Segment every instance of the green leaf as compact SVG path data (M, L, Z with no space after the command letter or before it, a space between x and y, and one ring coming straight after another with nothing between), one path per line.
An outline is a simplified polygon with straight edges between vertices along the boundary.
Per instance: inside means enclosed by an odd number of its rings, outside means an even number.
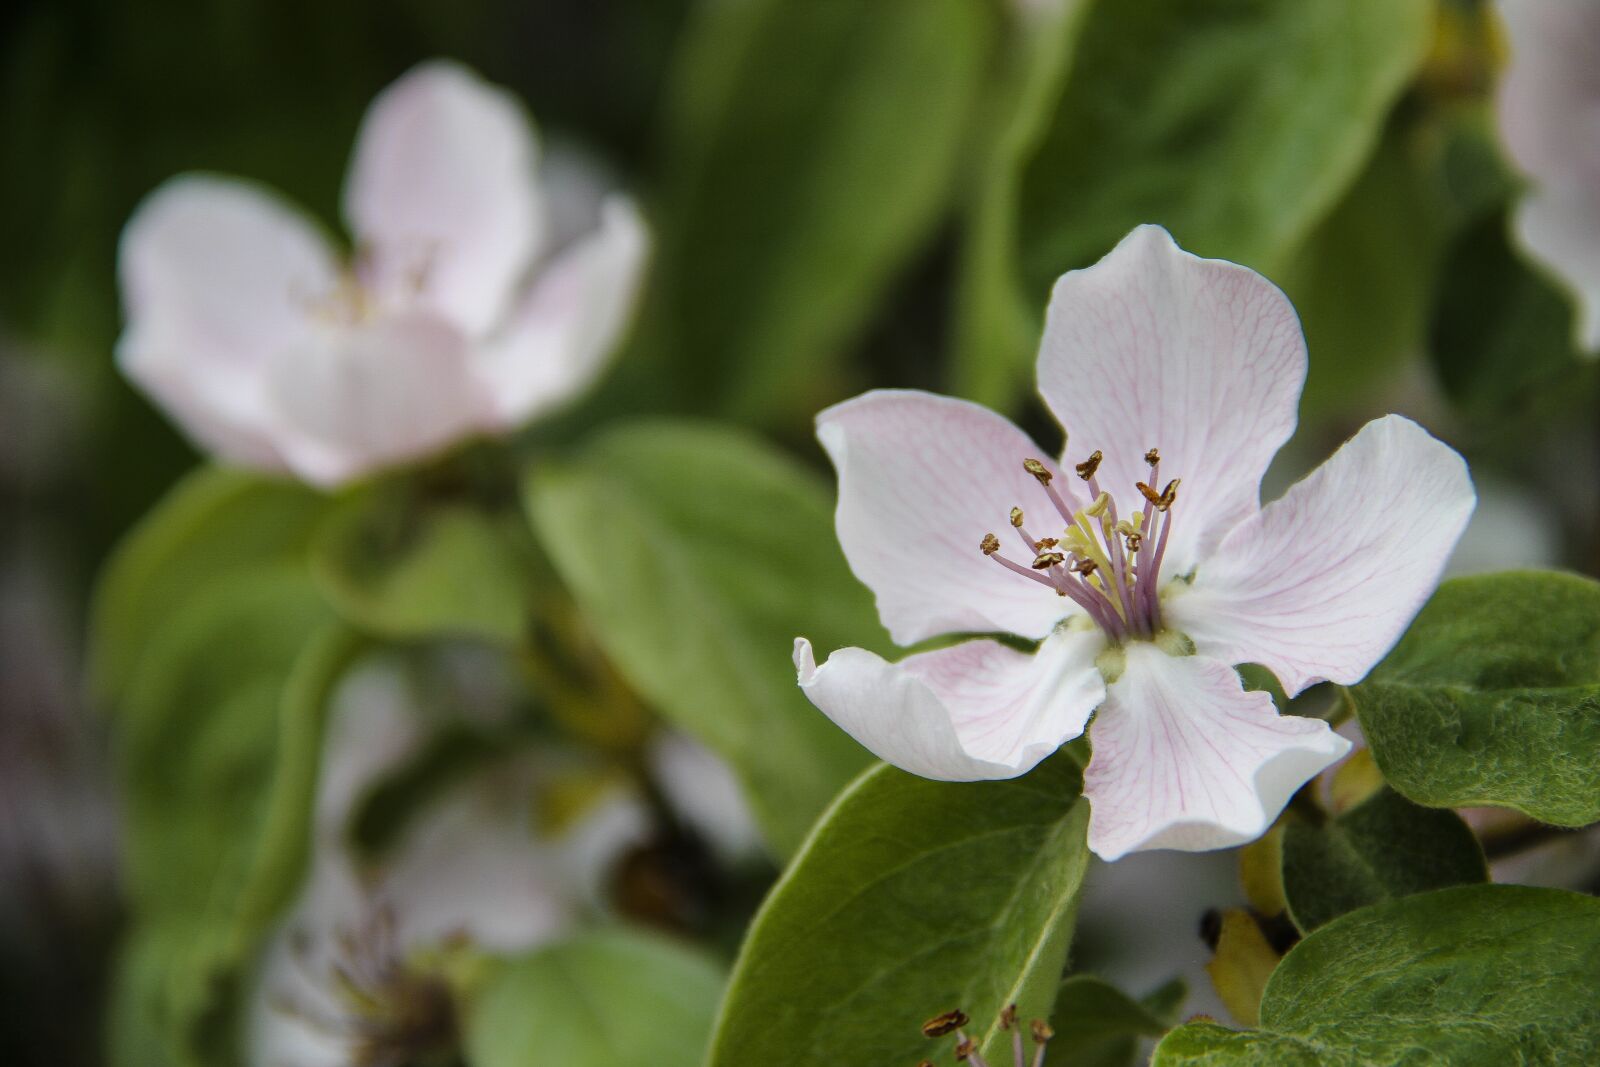
M652 421L616 429L593 440L572 462L535 471L526 499L537 535L607 653L630 684L668 717L728 760L744 785L769 844L781 854L790 854L834 794L871 760L868 755L808 702L796 685L791 653L795 636L808 635L823 649L849 645L886 647L870 596L848 571L833 531L830 494L821 480L749 434L686 423Z
M1290 952L1268 982L1258 1031L1237 1032L1212 1022L1191 1022L1170 1033L1157 1047L1152 1067L1236 1067L1362 1067L1379 1064L1448 1064L1452 1067L1500 1067L1505 1064L1580 1064L1600 1061L1600 1014L1594 1010L1594 992L1600 985L1600 900L1561 890L1500 885L1453 888L1392 901L1350 913L1313 932Z
M1085 871L1087 806L1077 802L1081 783L1076 764L1062 753L1018 780L974 783L934 783L882 765L867 772L837 799L765 902L741 951L714 1036L710 1067L780 1063L793 1067L915 1062L924 1056L950 1065L954 1041L930 1042L919 1033L920 1023L947 1010L964 1009L989 1062L1003 1062L997 1050L1010 1045L997 1023L1001 1007L1015 1002L1023 1019L1045 1016L1053 1002L1069 944L1078 891Z
M1105 981L1089 975L1073 975L1062 982L1050 1021L1055 1034L1048 1046L1047 1067L1135 1067L1139 1037L1160 1038L1174 1023L1177 1010L1188 990L1181 978L1172 981L1138 1001Z
M1282 882L1292 918L1301 931L1310 931L1343 914L1363 906L1434 889L1488 881L1488 873L1482 850L1470 829L1454 812L1419 807L1387 788L1320 827L1298 819L1287 823L1282 846Z
M1351 693L1364 732L1386 781L1410 800L1431 807L1488 805L1512 808L1547 823L1576 827L1600 820L1600 584L1579 576L1550 572L1511 572L1452 580L1442 585L1392 652Z
M297 483L267 479L231 469L200 468L169 492L118 548L108 564L96 592L91 623L91 674L93 690L102 701L113 703L174 610L214 582L240 572L279 566L293 568L303 563L312 532L327 500Z
M1377 142L1389 109L1426 53L1432 4L1422 0L1149 0L1142 3L1096 2L1084 19L1067 76L1046 127L1011 191L1001 182L993 190L1015 200L1004 221L1020 260L1020 299L1034 317L1030 334L1035 338L1050 286L1062 272L1093 263L1139 223L1161 223L1190 252L1242 262L1273 276L1343 195ZM1017 360L1013 380L1021 381L1035 344L1017 350L1014 324L1008 338L967 329L961 359L969 363L999 355ZM1002 269L992 256L969 259L967 270ZM990 235L981 241L1006 245L1007 239Z
M559 1064L563 1067L700 1067L725 977L717 966L699 952L654 934L617 929L578 935L507 963L471 1001L465 1019L465 1058L470 1067L527 1067L531 1064Z
M729 411L747 419L799 421L842 390L828 377L906 260L928 237L950 195L993 38L993 13L983 0L721 0L701 5L699 20L689 28L669 98L665 190L658 209L661 230L653 293L640 328L642 343L671 365L661 384L691 407Z
M403 480L385 482L358 493L336 506L318 531L312 547L312 563L325 594L346 617L369 632L396 639L459 635L474 636L510 645L522 637L531 578L526 550L527 535L520 514L497 515L470 501L430 497L426 487Z

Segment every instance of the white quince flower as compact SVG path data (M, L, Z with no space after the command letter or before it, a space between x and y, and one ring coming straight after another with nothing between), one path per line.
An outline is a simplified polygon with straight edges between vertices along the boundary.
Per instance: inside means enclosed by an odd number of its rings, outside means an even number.
M435 60L416 67L378 96L362 122L344 192L343 211L355 240L355 255L345 264L321 231L296 210L256 185L229 178L192 175L172 179L146 198L123 233L118 265L128 324L116 351L122 370L174 417L197 442L227 461L268 471L288 471L319 486L336 486L373 470L421 458L471 434L507 432L581 390L598 374L630 311L647 244L639 214L625 197L607 198L597 226L562 249L548 249L546 203L536 176L536 145L524 113L512 98L456 64Z
M1590 354L1600 353L1600 65L1600 4L1587 0L1500 0L1499 8L1509 35L1510 58L1498 88L1497 107L1501 134L1515 164L1529 177L1532 187L1516 209L1513 228L1528 252L1552 271L1578 298L1577 344Z
M944 781L1008 778L1022 774L1090 726L1093 755L1085 774L1090 848L1107 860L1148 848L1211 849L1245 842L1264 832L1297 788L1350 747L1320 720L1278 715L1267 693L1245 691L1232 665L1251 661L1271 668L1291 696L1320 680L1355 683L1389 650L1430 592L1475 503L1463 459L1409 420L1391 414L1367 425L1320 468L1264 509L1258 502L1261 475L1293 431L1308 359L1297 317L1281 291L1245 267L1186 254L1157 226L1139 227L1097 266L1065 274L1054 287L1038 363L1039 392L1072 437L1068 458L1054 465L1009 421L975 404L915 391L874 391L820 414L817 433L839 473L837 532L854 574L875 592L880 618L902 646L949 634L1005 633L1041 643L1031 655L999 640L976 638L891 663L860 648L839 649L819 668L806 639L794 645L800 684L814 703L874 754L912 773Z
M537 826L536 788L540 775L555 768L536 760L513 756L477 770L446 790L402 832L376 869L363 865L348 841L356 806L374 782L418 753L432 731L397 672L380 664L358 671L342 685L335 702L317 796L309 870L298 898L264 951L248 1010L246 1061L264 1067L360 1067L423 1061L450 1052L457 1041L456 972L471 954L527 951L567 931L595 904L593 894L610 864L649 835L648 814L637 798L616 792L605 795L559 836Z

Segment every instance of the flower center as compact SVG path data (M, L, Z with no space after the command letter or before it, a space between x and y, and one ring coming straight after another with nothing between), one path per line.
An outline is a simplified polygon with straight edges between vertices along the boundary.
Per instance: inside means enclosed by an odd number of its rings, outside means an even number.
M414 240L385 249L381 253L369 247L359 248L348 266L342 269L332 289L307 299L306 304L313 319L339 326L357 326L369 321L385 310L403 309L418 300L426 292L439 249L438 242Z
M1033 537L1026 529L1023 509L1012 507L1009 522L1033 558L1027 566L1000 554L1000 539L993 533L986 534L979 546L984 554L1014 573L1044 585L1078 604L1115 643L1132 638L1150 639L1162 628L1158 587L1161 564L1173 520L1171 511L1180 481L1172 480L1157 492L1161 454L1153 447L1143 456L1150 469L1149 480L1134 483L1146 506L1122 518L1111 494L1101 489L1096 476L1103 454L1097 450L1074 469L1086 485L1088 500L1080 505L1073 493L1054 485L1053 475L1038 458L1024 459L1023 468L1040 483L1065 525L1058 536Z
M1022 1027L1018 1015L1017 1005L1011 1003L1000 1012L999 1028L1011 1036L1012 1064L1018 1067L1043 1067L1047 1043L1055 1035L1047 1023L1040 1019L1031 1020L1028 1028L1034 1048L1031 1060L1027 1057ZM958 1062L967 1063L974 1067L990 1067L978 1049L977 1042L968 1036L964 1029L969 1021L967 1014L959 1009L943 1013L925 1022L921 1027L924 1038L939 1039L953 1033L956 1037L955 1057ZM932 1067L930 1060L924 1060L918 1067Z

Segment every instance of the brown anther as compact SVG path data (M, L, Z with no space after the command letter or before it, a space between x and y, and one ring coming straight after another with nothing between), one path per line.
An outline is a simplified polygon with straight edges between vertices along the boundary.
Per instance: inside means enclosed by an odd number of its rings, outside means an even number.
M991 556L998 552L1000 545L998 538L992 532L985 534L980 544L980 548L985 556Z
M1168 509L1175 500L1177 490L1182 479L1174 479L1168 483L1161 493L1159 498L1158 507L1164 511Z
M1023 463L1024 469L1043 485L1048 487L1053 477L1050 472L1041 461L1035 458L1026 458Z
M1030 1022L1030 1030L1034 1041L1038 1044L1042 1045L1048 1042L1054 1035L1054 1031L1045 1020L1035 1019Z
M1062 552L1045 552L1040 554L1033 560L1032 567L1036 570L1047 570L1064 562L1066 557Z
M966 1025L969 1021L969 1017L959 1008L936 1016L923 1023L921 1029L924 1036L931 1039L942 1037Z
M1096 450L1084 461L1076 465L1075 469L1079 476L1086 481L1094 477L1101 463L1103 457L1101 451Z
M1161 498L1161 494L1156 491L1153 487L1141 481L1136 483L1136 487L1144 498L1152 505L1159 505Z
M1038 547L1042 549L1050 549L1059 546L1059 539L1049 537L1039 539L1037 543Z
M1097 564L1092 559L1086 558L1079 558L1073 563L1069 569L1086 577L1091 576L1097 568Z
M961 1041L956 1045L955 1052L955 1057L957 1061L964 1062L968 1061L977 1049L976 1042L969 1038Z
M917 1067L935 1067L932 1061L924 1059L917 1064Z
M1130 553L1138 553L1142 544L1143 536L1135 531L1124 535L1127 549Z
M1001 1012L999 1018L999 1024L1002 1030L1010 1030L1016 1023L1018 1008L1016 1004L1012 1003L1007 1005Z
M1147 464L1153 467L1159 463L1161 459L1159 450L1155 448L1150 448L1144 455L1144 459Z
M1019 528L1023 525L1024 519L1024 512L1018 507L1013 507L1010 511L1010 522L1013 527Z

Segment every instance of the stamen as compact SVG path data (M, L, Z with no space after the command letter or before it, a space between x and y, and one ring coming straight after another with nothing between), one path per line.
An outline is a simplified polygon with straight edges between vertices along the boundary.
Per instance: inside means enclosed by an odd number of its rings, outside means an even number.
M999 1021L1002 1030L1011 1032L1014 1064L1018 1067L1024 1067L1024 1048L1021 1028L1016 1025L1018 1008L1016 1004L1012 1003L1002 1010Z
M1052 475L1040 460L1033 458L1026 458L1023 463L1024 469L1038 481L1044 489L1052 504L1064 520L1070 524L1073 520L1072 509L1052 485Z
M991 532L985 534L980 543L980 549L985 556L994 556L999 550L1000 546L999 541L995 534Z
M1010 522L1013 527L1019 528L1023 525L1024 519L1024 514L1021 508L1013 506L1010 512Z
M1082 575L1087 578L1093 575L1097 569L1097 564L1093 559L1080 557L1074 560L1070 568L1073 572Z
M1181 479L1174 479L1168 483L1161 493L1159 500L1159 506L1161 510L1165 511L1175 502L1176 492L1181 483Z
M960 1009L954 1009L940 1014L928 1020L922 1024L921 1030L924 1036L931 1039L945 1036L964 1026L970 1021L968 1016Z
M1059 540L1055 538L1043 538L1034 543L1039 548L1047 549L1054 548L1060 544Z
M1048 487L1051 483L1053 477L1050 472L1041 461L1035 458L1026 458L1023 462L1024 469L1039 481L1041 485Z
M1101 451L1096 450L1084 461L1076 465L1075 469L1079 476L1086 481L1094 477L1102 461L1103 456Z
M1065 561L1065 555L1060 552L1047 552L1039 554L1034 560L1031 567L1036 570L1046 570Z
M1030 1024L1031 1035L1036 1044L1036 1049L1032 1067L1043 1067L1046 1051L1046 1045L1054 1035L1054 1030L1042 1019L1033 1019Z
M1145 462L1152 467L1157 466L1161 460L1161 456L1158 449L1151 447L1144 455Z

